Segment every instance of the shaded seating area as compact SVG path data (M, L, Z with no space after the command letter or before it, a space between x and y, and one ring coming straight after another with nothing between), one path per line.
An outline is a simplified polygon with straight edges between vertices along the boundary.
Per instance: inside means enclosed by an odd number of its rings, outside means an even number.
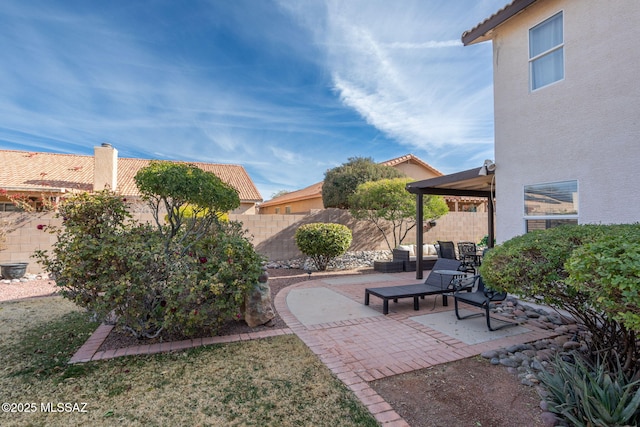
M440 258L435 263L433 269L427 278L424 283L394 286L371 288L365 288L365 296L364 305L369 305L371 295L375 296L383 300L383 314L388 314L389 308L389 299L397 303L399 299L409 298L413 298L414 310L419 310L419 299L429 295L443 295L443 306L448 306L447 294L451 294L454 290L453 283L455 278L466 275L464 271L458 271L461 265L460 261ZM469 283L469 289L474 284Z
M470 317L485 316L487 326L490 331L495 331L507 327L518 325L515 323L507 323L497 327L492 327L490 313L490 309L494 304L499 303L505 300L507 296L507 292L497 292L485 287L484 283L480 275L476 275L471 277L460 278L456 280L454 285L456 289L453 295L455 312L457 319L462 320ZM471 314L466 316L461 316L459 312L459 303L468 304L483 309L485 312ZM469 288L474 291L468 292Z

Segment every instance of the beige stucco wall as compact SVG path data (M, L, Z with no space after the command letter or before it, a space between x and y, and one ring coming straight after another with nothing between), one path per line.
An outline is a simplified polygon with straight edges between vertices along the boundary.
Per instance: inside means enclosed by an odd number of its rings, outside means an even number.
M638 65L640 61L640 47L637 42L640 35L640 2L635 0L597 1L571 1L549 0L538 2L496 29L493 44L495 119L495 154L497 190L497 241L503 241L524 232L523 189L525 185L566 180L579 180L579 223L618 223L635 222L640 219L640 199L635 196L640 178L640 85L638 81ZM564 11L564 35L565 79L533 92L529 91L528 29L560 11Z
M324 209L323 201L321 196L303 200L287 202L276 205L264 207L260 208L260 214L276 214L276 208L280 209L280 214L284 214L288 205L291 209L291 214L304 214L308 213L313 210Z
M407 176L412 178L417 181L432 178L440 175L438 175L427 170L423 166L413 163L402 163L394 166L395 168Z
M264 255L271 260L284 260L302 256L295 244L294 237L295 232L300 225L313 222L331 222L345 224L352 230L353 240L350 251L367 250L381 250L388 249L380 233L367 223L355 221L347 211L336 209L324 209L308 215L241 215L231 214L229 219L242 222L258 252ZM56 238L45 230L38 229L38 225L61 225L60 219L55 219L53 213L38 214L0 213L0 220L22 217L22 222L8 237L6 250L0 251L0 263L15 262L29 262L28 273L41 273L42 269L31 256L35 250L50 250ZM424 243L432 243L438 240L467 241L478 242L487 232L487 214L483 212L474 213L466 212L451 212L437 220L437 225L424 233L423 239ZM144 212L134 212L134 219L153 222L151 214ZM416 232L411 230L404 243L414 243L416 239Z
M256 212L256 207L255 203L251 202L252 203L243 203L241 202L240 206L236 209L232 211L233 214L237 214L254 215L258 212Z

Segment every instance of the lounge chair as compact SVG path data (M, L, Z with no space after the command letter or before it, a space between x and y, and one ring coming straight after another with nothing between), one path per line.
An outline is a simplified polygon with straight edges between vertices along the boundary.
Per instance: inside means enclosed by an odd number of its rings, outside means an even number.
M388 314L389 308L389 299L397 303L400 298L413 298L414 302L414 310L419 310L419 298L423 298L428 295L434 295L443 294L443 306L448 306L447 294L452 293L454 289L452 284L454 277L467 274L461 271L459 275L443 274L436 273L437 270L448 271L457 271L461 265L460 261L441 258L439 258L424 283L416 284L371 288L365 289L365 296L364 305L369 305L370 294L376 296L383 300L383 314Z
M517 326L517 323L507 323L496 328L491 327L490 307L496 303L504 301L507 296L507 292L499 292L486 288L480 275L476 275L470 277L462 278L455 281L454 286L457 288L453 295L455 312L457 319L461 320L466 318L485 315L487 326L490 331L494 331L511 326ZM465 316L460 316L458 305L459 301L485 310L485 313L477 313ZM475 286L475 291L468 292L469 289Z

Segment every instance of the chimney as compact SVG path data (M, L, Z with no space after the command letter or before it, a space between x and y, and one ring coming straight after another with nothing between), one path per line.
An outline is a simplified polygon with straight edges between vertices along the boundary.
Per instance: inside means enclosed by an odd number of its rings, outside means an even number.
M93 190L98 191L106 189L110 189L112 191L116 191L117 187L117 150L108 143L102 143L100 147L94 147L94 177Z

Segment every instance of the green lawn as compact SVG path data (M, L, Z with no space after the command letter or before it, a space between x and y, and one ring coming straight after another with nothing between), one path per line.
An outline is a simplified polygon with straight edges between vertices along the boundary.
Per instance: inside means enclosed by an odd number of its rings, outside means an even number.
M0 303L0 401L35 406L36 411L31 413L0 413L0 426L19 425L68 426L75 425L127 425L162 426L171 425L226 426L377 426L376 421L359 402L295 336L283 336L260 340L206 347L168 354L129 357L78 365L66 365L69 358L97 327L72 305L58 296L20 302ZM42 405L57 408L59 403L77 412L42 412Z

